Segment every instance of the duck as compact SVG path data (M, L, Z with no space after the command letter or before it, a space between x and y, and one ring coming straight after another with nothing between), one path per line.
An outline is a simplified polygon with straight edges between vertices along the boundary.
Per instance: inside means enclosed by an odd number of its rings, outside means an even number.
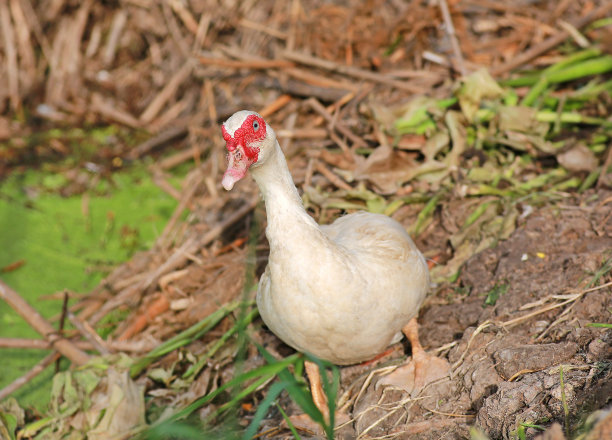
M373 359L405 335L411 344L412 360L399 367L385 382L389 384L404 385L406 390L412 391L448 374L448 361L427 354L419 342L417 315L430 287L430 278L426 260L402 225L388 216L361 211L341 216L329 225L319 225L305 210L273 128L256 112L244 110L235 113L221 125L221 129L227 152L227 168L222 178L222 186L229 191L249 172L260 189L265 205L267 220L266 234L270 248L267 266L259 281L256 300L260 315L267 327L285 343L293 348L338 365L356 364ZM324 416L329 417L328 403L322 388L320 373L315 363L306 360L305 366L314 402Z

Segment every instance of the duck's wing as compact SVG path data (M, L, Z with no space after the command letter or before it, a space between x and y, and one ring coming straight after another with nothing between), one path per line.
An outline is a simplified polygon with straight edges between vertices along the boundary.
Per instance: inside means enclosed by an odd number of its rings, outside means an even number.
M415 258L425 266L425 260L406 231L398 222L385 215L366 212L358 212L338 218L334 223L320 227L323 233L334 243L352 252L383 256L387 258L405 260Z

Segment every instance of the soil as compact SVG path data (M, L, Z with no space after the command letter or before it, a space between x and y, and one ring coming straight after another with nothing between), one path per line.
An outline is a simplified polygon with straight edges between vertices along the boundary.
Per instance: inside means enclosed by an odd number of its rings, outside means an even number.
M612 251L612 220L609 205L612 192L599 191L552 206L524 209L514 233L496 246L472 256L464 266L457 282L440 284L426 301L419 315L421 341L427 350L438 352L452 364L452 377L427 386L420 394L412 396L400 390L376 386L382 367L400 363L405 346L398 344L377 363L341 368L341 396L344 392L352 422L338 431L341 438L386 438L455 439L470 438L470 426L476 425L492 439L516 439L518 430L524 430L526 438L533 438L542 433L541 428L521 427L521 423L546 427L558 422L569 427L571 433L589 413L610 403L612 399L612 330L587 326L592 323L610 323L612 306L610 287L595 289L589 288ZM494 305L485 304L486 299L494 289L501 293ZM565 438L556 436L560 426L554 425L545 438ZM272 426L282 420L267 420L266 425ZM438 230L437 239L445 240Z

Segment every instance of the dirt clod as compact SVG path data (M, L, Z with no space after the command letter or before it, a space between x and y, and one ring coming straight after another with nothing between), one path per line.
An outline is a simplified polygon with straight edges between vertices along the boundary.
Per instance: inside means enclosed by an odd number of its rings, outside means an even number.
M521 372L526 372L537 371L549 366L553 366L572 358L578 349L578 344L571 342L566 343L534 345L527 345L499 350L493 355L497 364L496 368L503 379L509 379Z

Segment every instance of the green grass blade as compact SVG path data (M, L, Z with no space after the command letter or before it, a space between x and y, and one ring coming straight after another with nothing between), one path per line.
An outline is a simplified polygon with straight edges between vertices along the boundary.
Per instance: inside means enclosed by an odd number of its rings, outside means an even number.
M257 308L254 308L244 316L242 320L235 323L234 326L224 333L202 357L183 374L183 379L188 378L198 374L205 365L208 360L227 342L227 340L237 333L243 328L250 323L257 317L259 313Z
M468 227L478 220L478 219L487 209L489 205L494 202L493 200L489 200L482 203L477 206L474 210L468 217L465 222L463 226L464 229Z
M137 376L149 365L160 357L178 348L188 344L195 340L200 338L206 333L216 326L219 322L241 304L240 302L233 302L221 308L191 327L175 336L149 352L148 354L136 361L129 371L132 378Z
M601 55L602 51L598 48L588 48L588 49L577 52L566 57L562 60L545 69L544 73L551 73L562 70L571 66L589 59L594 58Z
M260 424L270 407L278 396L283 390L287 390L290 395L293 394L293 388L300 386L295 383L291 383L282 381L276 383L270 387L266 396L259 406L250 425L243 435L243 440L249 440L255 435ZM278 406L287 422L296 438L300 438L289 419L280 406Z
M292 422L286 413L281 406L277 403L276 404L276 405L283 418L287 424L293 435L296 440L301 440L301 438Z
M564 379L563 365L561 365L559 369L561 395L562 406L564 414L565 430L567 437L569 437L569 410L566 397Z
M545 76L542 76L530 90L524 98L521 103L522 106L532 106L538 97L548 88L549 82Z
M295 386L287 390L291 398L300 408L303 411L317 423L324 427L325 423L323 416L312 400L312 396L301 377L298 379L287 370L279 371L279 378L283 381L295 385ZM268 363L278 362L272 356L264 347L257 345L257 347L264 358ZM300 354L300 361L296 363L295 369L300 371L302 375L303 367L303 355Z
M243 440L249 440L255 435L260 424L270 407L281 392L286 388L287 384L286 382L277 382L270 387L264 400L260 403L254 416L243 436Z
M581 194L582 193L588 189L595 185L601 172L601 169L596 169L592 171L587 176L583 181L582 181L578 190Z
M501 81L501 84L505 86L516 87L532 86L538 82L543 76L547 76L554 75L558 72L571 68L578 64L582 64L586 61L601 55L601 50L595 48L591 48L586 50L578 52L569 56L540 72L530 74L519 77Z
M558 83L570 81L588 76L606 73L612 70L612 56L606 55L598 58L587 60L581 63L573 65L561 70L552 72L546 75L547 78L550 83Z
M437 193L434 197L430 198L423 209L418 214L416 223L411 227L411 233L415 236L419 235L427 220L433 213L438 204L438 203L442 196L442 193Z
M596 271L593 277L589 282L586 287L589 288L594 287L602 277L606 275L612 271L612 258L608 258L607 260L603 262L601 267Z
M587 322L586 327L601 328L612 329L612 324L604 323L588 323Z
M273 364L268 364L237 376L214 391L202 397L197 399L193 402L175 413L167 419L172 421L181 419L186 417L199 408L213 400L228 389L243 384L252 379L256 379L262 383L266 380L283 370L300 358L301 354L295 354ZM164 422L160 420L153 425Z

